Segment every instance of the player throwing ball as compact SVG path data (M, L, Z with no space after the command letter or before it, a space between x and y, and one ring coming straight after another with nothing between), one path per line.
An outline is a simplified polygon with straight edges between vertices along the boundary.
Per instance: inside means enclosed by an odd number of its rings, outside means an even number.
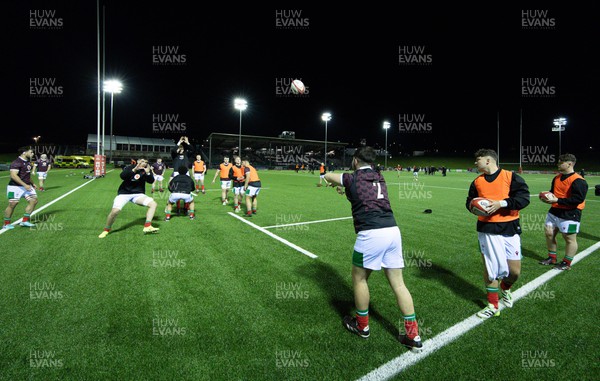
M106 226L98 238L105 238L109 233L116 218L122 209L128 202L147 207L146 219L143 230L143 234L152 233L157 233L160 229L150 225L157 207L157 203L150 197L145 195L145 183L151 184L155 181L151 168L146 159L139 159L135 165L126 166L120 174L121 179L123 180L117 191L117 195L114 200L112 209L107 218Z
M484 282L486 286L488 306L476 314L480 319L487 319L500 314L498 303L499 279L502 296L502 302L507 307L512 307L513 303L510 289L517 280L521 271L521 249L519 211L530 204L529 189L524 179L512 172L499 168L497 163L498 159L496 152L490 149L480 149L475 154L475 164L478 171L482 173L471 183L466 202L466 206L469 211L471 200L477 197L482 197L493 201L487 210L488 216L478 216L477 226L478 238L483 261L484 277Z
M381 270L382 267L395 296L404 320L405 334L398 337L401 343L410 350L417 351L422 348L412 297L404 282L402 272L404 265L401 235L389 202L386 183L382 175L373 169L373 164L376 159L376 151L371 147L366 146L356 150L352 160L352 167L355 171L351 174L346 173L340 174L327 173L324 178L333 186L338 186L338 192L342 192L341 185L345 190L345 194L351 205L355 231L357 236L352 257L352 278L356 311L356 317L347 316L343 318L343 324L346 329L363 338L370 337L369 320L369 309L370 295L367 281L372 271Z

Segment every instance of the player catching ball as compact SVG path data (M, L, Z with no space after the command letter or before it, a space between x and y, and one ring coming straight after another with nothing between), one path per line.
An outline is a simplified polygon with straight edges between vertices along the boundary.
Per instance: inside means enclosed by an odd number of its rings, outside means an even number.
M146 219L143 230L143 234L152 233L157 233L159 229L150 225L157 207L157 203L150 197L145 195L145 183L151 184L155 181L151 168L146 159L138 159L135 165L132 164L124 168L120 175L122 182L118 189L111 211L108 215L106 225L103 231L98 238L105 238L109 233L116 218L124 206L130 202L138 205L147 207Z

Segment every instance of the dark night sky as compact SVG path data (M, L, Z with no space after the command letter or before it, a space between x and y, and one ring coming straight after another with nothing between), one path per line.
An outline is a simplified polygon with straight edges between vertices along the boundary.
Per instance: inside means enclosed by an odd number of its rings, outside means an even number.
M523 109L524 145L547 145L554 149L558 144L557 134L550 131L553 117L566 116L570 122L562 135L563 151L597 151L597 132L600 119L600 80L597 47L600 25L597 21L598 6L544 9L555 24L551 29L522 30L522 8L505 6L494 8L448 5L441 8L394 3L395 10L389 5L346 7L323 6L316 8L287 4L283 8L301 13L300 19L307 19L308 28L276 29L276 9L217 5L217 11L181 2L126 4L121 1L103 1L106 8L106 77L122 79L125 92L115 96L114 134L121 135L174 138L181 134L153 131L152 114L174 115L186 123L187 135L200 141L213 132L238 133L240 113L231 106L235 95L247 98L250 107L243 115L243 134L277 136L283 130L295 131L297 138L323 140L325 127L319 116L326 110L334 115L328 126L328 140L356 143L365 137L368 144L384 144L383 120L392 122L387 142L401 144L401 150L430 149L469 151L485 146L496 148L496 117L500 111L501 151L518 148L519 109ZM83 144L88 133L96 133L96 1L23 2L5 6L3 42L8 88L4 92L4 129L17 127L7 146L29 144L37 134L47 143ZM310 93L304 97L277 97L276 78L302 78ZM30 78L54 78L63 91L62 97L31 97ZM544 78L555 91L554 97L522 97L521 79ZM399 65L399 46L423 47L432 60L431 65ZM178 54L185 54L185 65L153 65L153 48L159 46L179 47ZM30 10L53 10L62 23L59 29L32 29ZM431 124L431 132L411 133L399 131L399 115L424 115L424 121ZM43 21L53 17L33 17Z

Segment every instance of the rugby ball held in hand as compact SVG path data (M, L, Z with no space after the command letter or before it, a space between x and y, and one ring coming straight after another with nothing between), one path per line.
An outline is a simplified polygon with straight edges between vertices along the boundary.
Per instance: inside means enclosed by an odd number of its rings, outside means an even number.
M492 201L488 199L482 197L473 198L470 204L470 211L474 214L480 216L487 216L491 215L487 212L487 208L492 204Z
M543 191L539 193L539 197L543 202L550 203L549 199L550 200L552 200L556 198L554 194L551 192L547 191Z

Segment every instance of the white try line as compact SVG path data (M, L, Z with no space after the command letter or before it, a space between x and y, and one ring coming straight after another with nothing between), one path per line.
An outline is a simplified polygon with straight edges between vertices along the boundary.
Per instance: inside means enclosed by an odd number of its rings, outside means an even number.
M388 380L400 373L441 348L449 344L461 336L485 321L473 315L458 323L432 338L423 342L423 348L421 352L413 352L409 351L393 359L359 379L361 381ZM525 297L530 293L554 277L564 272L563 271L551 269L518 289L512 293L514 302ZM600 248L600 241L576 255L572 263L574 265L595 251ZM499 309L501 310L505 308L500 302Z
M264 233L286 245L312 258L318 258L318 256L290 242L278 236L262 227L259 226L249 221L243 217L241 217L229 211L228 214L251 226L256 229Z
M94 178L93 178L81 185L75 188L61 196L44 205L38 209L34 210L31 214L31 216L32 216L40 212L46 208L59 201L74 192L90 183L96 179ZM23 219L21 218L12 223L12 225L16 225L20 223ZM10 230L7 229L0 229L0 235ZM112 170L109 171L105 173L108 173L112 171Z
M263 229L267 229L285 227L290 226L303 225L317 223L335 221L341 220L352 219L351 215L350 217L346 217L336 218L321 220L310 221L294 223L286 224L275 225L263 227Z

